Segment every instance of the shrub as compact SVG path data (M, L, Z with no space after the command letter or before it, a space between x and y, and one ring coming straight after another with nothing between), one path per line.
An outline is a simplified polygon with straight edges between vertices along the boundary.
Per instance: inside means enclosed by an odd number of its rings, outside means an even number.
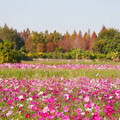
M106 57L106 55L104 54L96 53L97 55L97 59L102 59Z
M21 56L21 52L19 50L15 50L13 49L14 47L13 48L14 44L13 42L5 41L4 43L0 42L0 63L14 63L21 62L22 57Z

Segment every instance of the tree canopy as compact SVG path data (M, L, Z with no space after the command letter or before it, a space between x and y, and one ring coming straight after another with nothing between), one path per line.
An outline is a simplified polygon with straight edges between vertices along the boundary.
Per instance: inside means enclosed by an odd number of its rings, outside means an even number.
M120 51L120 32L118 30L111 28L109 29L105 29L103 33L102 31L101 35L100 33L97 40L95 41L94 48L93 48L95 52L104 53L105 54L118 51L119 53Z

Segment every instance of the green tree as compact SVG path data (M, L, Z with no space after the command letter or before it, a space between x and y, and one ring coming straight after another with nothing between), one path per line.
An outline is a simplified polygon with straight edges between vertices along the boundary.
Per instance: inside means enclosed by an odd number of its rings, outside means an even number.
M13 28L10 29L6 24L5 24L3 28L0 28L0 40L1 38L4 42L6 39L9 39L10 42L14 42L14 48L15 50L19 50L24 44L24 42L20 35L21 34L16 31L18 30L13 30Z
M118 51L119 53L120 49L120 32L118 30L112 28L108 29L104 30L105 31L100 34L99 35L98 39L96 40L94 46L93 50L96 52L103 53L105 54Z
M78 56L80 55L81 51L81 49L80 48L72 50L72 52L71 53L73 57L75 54L76 62L78 62Z
M21 55L20 51L12 49L14 48L14 42L9 42L8 40L4 42L5 43L0 42L0 63L5 63L9 62L14 63L22 61L21 60Z

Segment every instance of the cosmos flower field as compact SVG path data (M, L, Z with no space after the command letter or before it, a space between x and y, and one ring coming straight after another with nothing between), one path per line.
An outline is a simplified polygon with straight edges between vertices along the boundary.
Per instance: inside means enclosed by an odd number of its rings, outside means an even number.
M23 64L21 63L17 64L13 64L7 63L9 64L0 64L0 120L24 120L28 119L33 120L120 120L120 65L118 64L111 65L111 64L100 65L92 64L88 65L84 64L62 64L56 65L34 64Z

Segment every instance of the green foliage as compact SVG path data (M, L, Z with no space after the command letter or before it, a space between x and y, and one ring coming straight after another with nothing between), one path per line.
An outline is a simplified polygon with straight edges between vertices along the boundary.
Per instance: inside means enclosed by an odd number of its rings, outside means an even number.
M60 47L59 47L55 49L55 52L59 53L60 52L64 52L64 48Z
M120 51L120 32L117 30L112 28L110 29L107 30L107 29L102 33L100 34L94 45L94 49L93 47L94 52L97 52L105 54L117 51Z
M96 52L100 53L104 53L105 49L104 51L105 47L104 49L105 43L106 42L102 39L99 40L95 42L93 50Z
M78 49L72 50L72 52L71 53L73 58L76 58L76 62L78 59L79 54L80 56L81 50L79 47Z
M21 52L13 49L14 47L14 42L5 41L3 44L1 41L0 46L0 63L8 63L6 62L12 63L21 62Z
M2 29L0 26L0 39L4 41L9 40L10 42L14 42L14 48L15 50L19 50L24 44L24 42L20 35L21 34L16 31L18 30L13 30L12 28L10 29L5 23L5 25Z
M113 60L119 57L119 53L116 51L117 52L112 52L107 54L106 58L109 59Z
M26 50L25 46L22 46L20 50L22 52L26 52Z
M52 52L44 53L40 52L38 56L38 53L31 53L33 52L28 53L28 55L27 56L31 58L41 58L56 59L76 59L77 57L77 61L79 59L101 59L105 58L105 54L95 53L90 52L90 51L78 49L74 49L76 50L72 50L71 52L64 52L66 53L58 52L56 49L56 52Z
M96 52L97 59L105 59L106 55L105 54L97 53Z

